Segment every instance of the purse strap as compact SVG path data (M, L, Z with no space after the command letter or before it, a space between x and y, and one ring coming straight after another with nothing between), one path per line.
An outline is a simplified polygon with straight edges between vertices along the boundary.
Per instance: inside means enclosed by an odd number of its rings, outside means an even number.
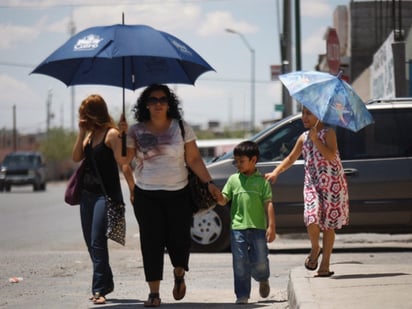
M178 121L181 132L182 140L183 138L183 142L185 145L185 130L184 125L182 119L179 119ZM187 162L186 164L186 168L190 171L189 172L191 171L189 167L187 166ZM185 147L184 145L184 149L185 151ZM184 160L186 161L186 159Z
M178 121L181 132L181 134L184 142L185 135L185 131L184 126L182 119L178 119L180 120Z

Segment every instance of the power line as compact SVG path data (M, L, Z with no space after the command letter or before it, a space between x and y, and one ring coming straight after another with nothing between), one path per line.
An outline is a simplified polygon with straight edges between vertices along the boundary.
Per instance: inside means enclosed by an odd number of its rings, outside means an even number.
M22 63L10 62L6 62L0 61L0 65L9 66L22 67L33 68L36 66L34 65Z

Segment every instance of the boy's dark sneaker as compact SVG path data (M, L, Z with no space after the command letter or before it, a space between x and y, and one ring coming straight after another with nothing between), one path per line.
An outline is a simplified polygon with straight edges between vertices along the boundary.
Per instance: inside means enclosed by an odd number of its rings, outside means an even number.
M259 293L262 298L267 298L269 296L270 292L270 288L269 281L267 280L265 281L263 281L259 282Z

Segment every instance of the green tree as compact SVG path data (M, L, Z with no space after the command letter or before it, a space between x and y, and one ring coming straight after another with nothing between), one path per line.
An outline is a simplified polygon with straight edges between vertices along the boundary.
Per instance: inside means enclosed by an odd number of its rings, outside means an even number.
M73 172L74 168L74 164L71 158L73 145L76 139L77 133L65 130L61 128L53 128L48 131L47 138L40 143L40 150L45 158L47 163L48 178L52 180L67 179L69 175Z
M61 128L54 128L50 129L45 140L41 142L40 146L40 150L43 154L46 160L57 161L69 159L71 158L72 150L76 137L76 133L67 131Z

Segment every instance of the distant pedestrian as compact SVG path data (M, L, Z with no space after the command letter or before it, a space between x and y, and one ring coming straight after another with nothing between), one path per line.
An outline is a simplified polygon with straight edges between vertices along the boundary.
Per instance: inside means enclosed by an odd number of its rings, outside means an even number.
M307 269L313 271L318 268L318 258L322 253L322 259L316 277L328 277L334 274L330 269L330 260L335 238L335 229L340 229L349 222L349 201L347 184L339 154L336 135L335 131L318 120L307 108L303 106L302 119L304 127L308 129L298 139L291 153L270 173L265 174L265 178L274 183L279 175L290 167L302 153L305 163L304 192L304 220L311 243L311 252L305 260L304 265ZM319 245L320 231L323 231L323 249Z
M222 191L222 193L217 200L218 204L224 205L231 201L231 247L233 262L234 284L237 304L247 304L251 294L251 277L259 282L259 292L261 297L265 298L269 296L270 291L269 278L270 274L267 242L272 242L276 238L275 217L275 212L273 207L271 186L257 170L256 165L259 158L259 149L257 144L251 141L246 141L237 145L233 152L238 172L230 176Z

